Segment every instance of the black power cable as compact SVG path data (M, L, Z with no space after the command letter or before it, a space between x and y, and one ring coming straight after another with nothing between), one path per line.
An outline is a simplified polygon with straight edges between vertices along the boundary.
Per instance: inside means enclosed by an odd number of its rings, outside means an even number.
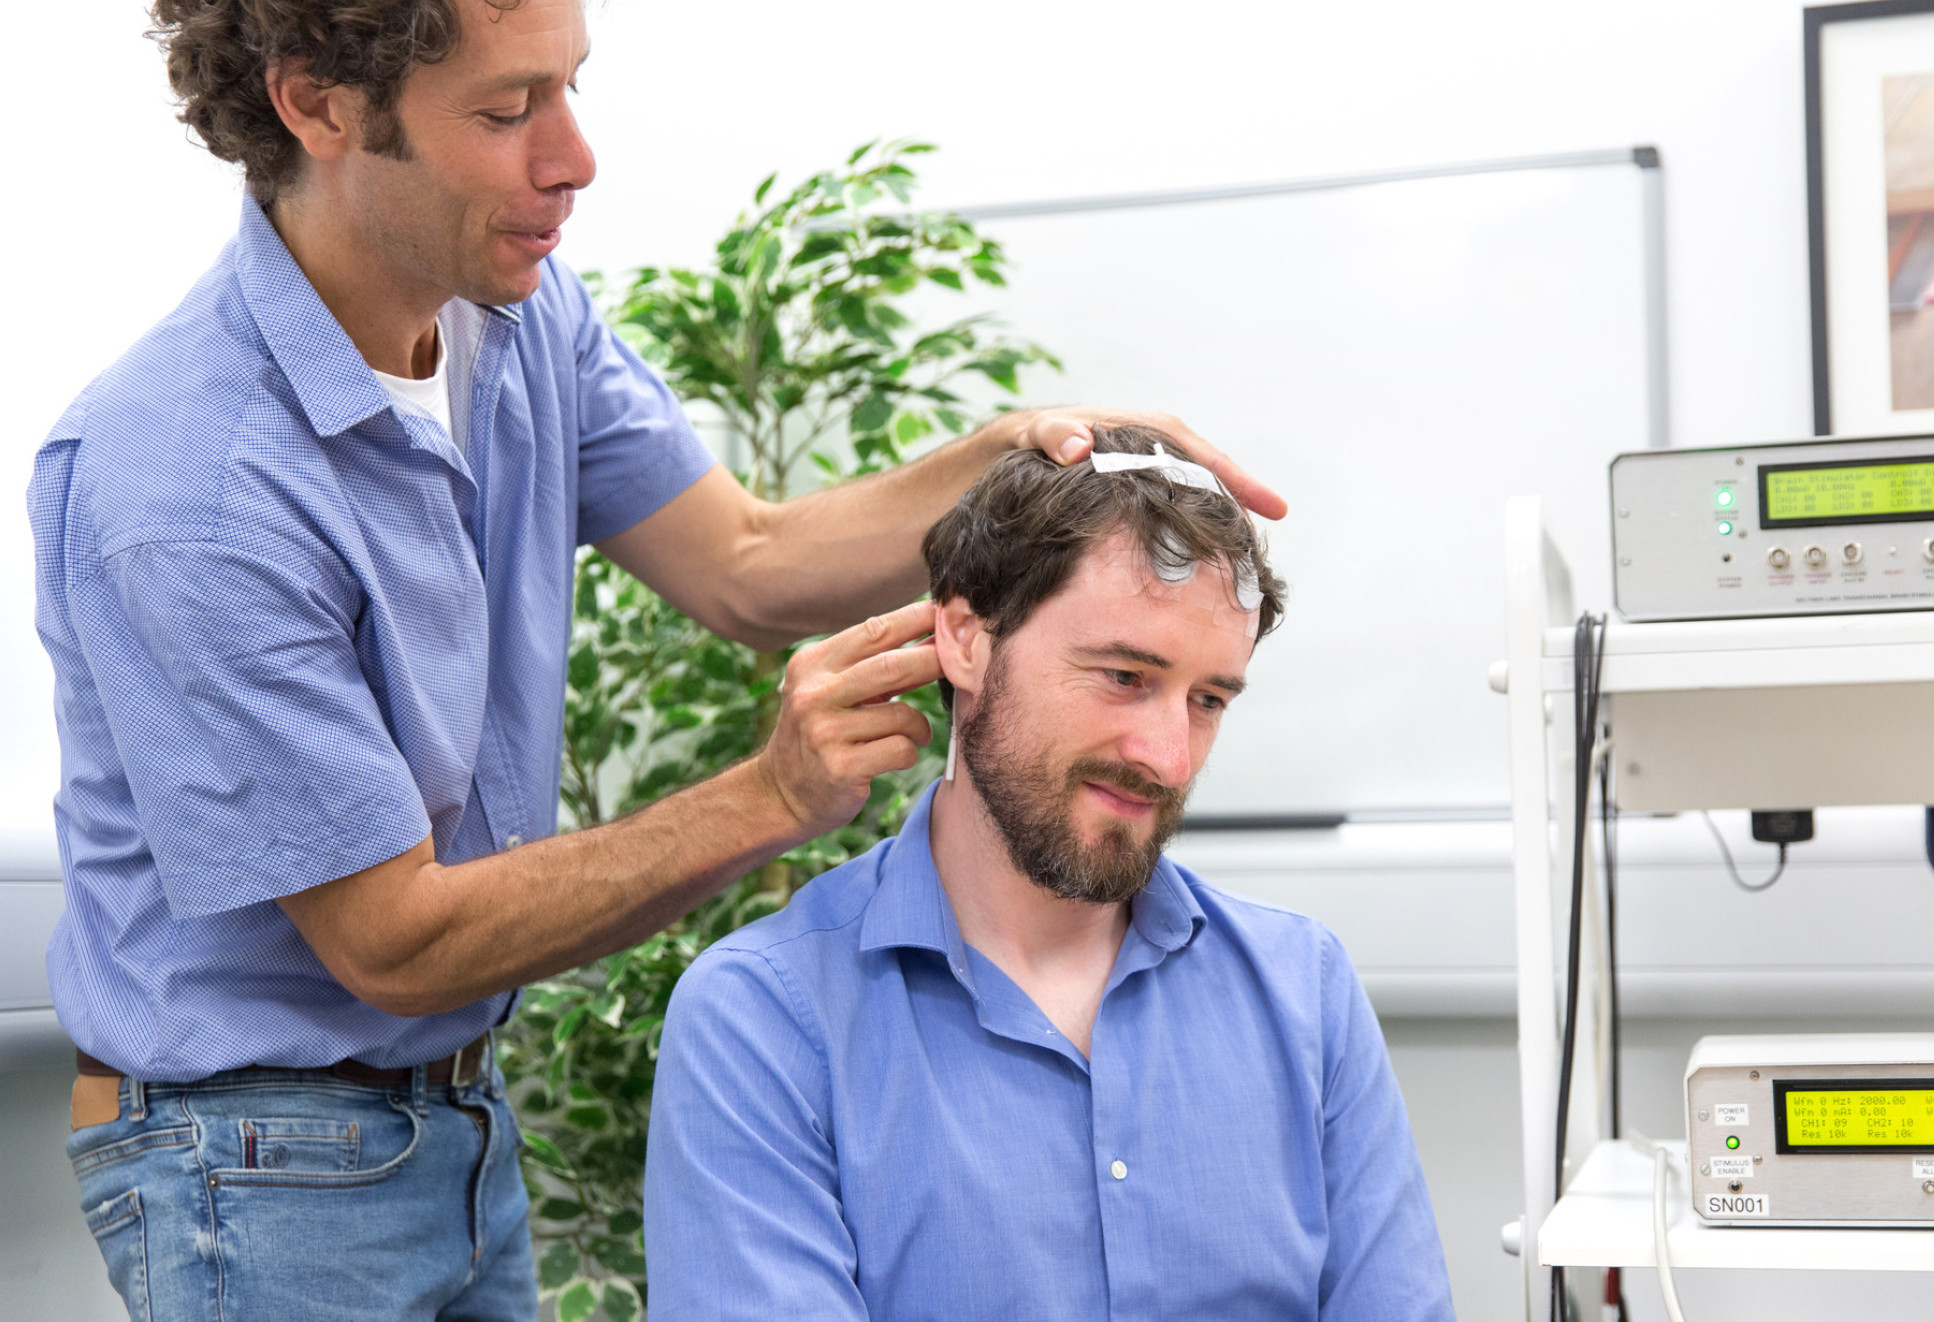
M1588 846L1593 754L1597 744L1599 685L1605 638L1605 616L1581 615L1575 629L1573 647L1574 809L1573 813L1572 874L1566 968L1566 987L1555 1132L1553 1204L1563 1195L1572 1078L1575 1061L1585 869ZM1551 1278L1553 1322L1569 1322L1570 1312L1562 1267L1553 1267Z

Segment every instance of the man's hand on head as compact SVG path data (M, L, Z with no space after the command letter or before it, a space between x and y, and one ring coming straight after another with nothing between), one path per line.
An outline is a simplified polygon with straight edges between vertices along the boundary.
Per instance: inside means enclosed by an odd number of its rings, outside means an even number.
M1271 520L1284 518L1288 510L1284 499L1171 414L1078 407L1017 411L1004 416L996 426L1004 424L1012 429L1013 448L1037 448L1065 466L1088 458L1093 446L1093 425L1138 425L1152 427L1174 437L1188 452L1188 457L1210 470L1245 508Z
M925 600L873 618L797 652L786 669L778 724L757 759L769 785L810 838L851 822L867 801L874 776L911 767L933 734L925 716L893 698L938 679L941 670L931 638L935 607Z

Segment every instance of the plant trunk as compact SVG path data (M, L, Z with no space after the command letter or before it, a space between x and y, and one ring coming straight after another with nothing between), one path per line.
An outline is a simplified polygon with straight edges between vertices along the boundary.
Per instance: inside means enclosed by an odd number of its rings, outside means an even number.
M763 652L756 655L754 670L754 682L772 680L772 688L759 699L756 729L758 746L763 748L776 727L782 701L779 685L783 678L787 658L783 652ZM777 896L782 904L791 897L795 883L793 866L780 858L762 865L758 872L760 890Z

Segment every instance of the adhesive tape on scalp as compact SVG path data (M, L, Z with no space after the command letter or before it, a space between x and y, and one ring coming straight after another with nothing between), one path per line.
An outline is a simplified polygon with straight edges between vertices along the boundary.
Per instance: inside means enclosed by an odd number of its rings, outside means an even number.
M1121 452L1099 452L1090 456L1094 471L1105 473L1140 470L1157 471L1176 483L1224 494L1228 494L1217 478L1205 467L1169 454L1157 442L1152 455Z

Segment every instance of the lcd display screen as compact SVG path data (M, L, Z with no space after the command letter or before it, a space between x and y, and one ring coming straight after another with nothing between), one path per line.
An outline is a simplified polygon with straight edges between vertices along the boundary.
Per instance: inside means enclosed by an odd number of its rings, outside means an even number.
M1934 1152L1934 1080L1866 1080L1774 1081L1777 1126L1777 1150L1782 1153L1813 1152L1894 1151Z
M1793 527L1825 524L1934 519L1934 457L1874 463L1821 463L1759 467L1761 527L1766 528Z

